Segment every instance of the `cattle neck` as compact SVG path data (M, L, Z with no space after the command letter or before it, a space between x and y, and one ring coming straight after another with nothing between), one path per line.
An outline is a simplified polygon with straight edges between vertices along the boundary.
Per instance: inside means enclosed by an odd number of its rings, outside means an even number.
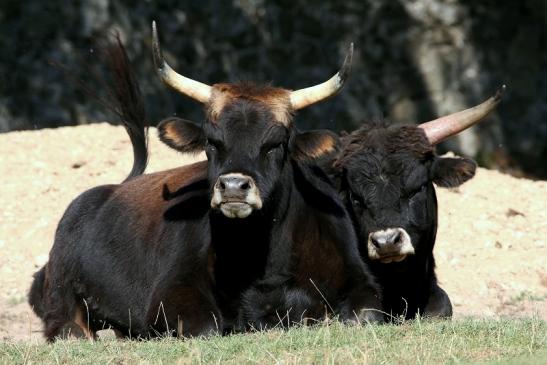
M431 288L437 286L437 279L434 271L435 263L432 252L422 256L408 257L403 262L389 264L373 263L369 264L370 270L377 279L382 291L382 299L384 310L389 313L393 313L399 315L404 313L406 318L413 318L419 309L423 310L427 302Z
M392 303L400 300L401 296L405 299L409 307L417 304L420 299L426 297L426 294L431 286L436 283L435 266L433 251L431 246L435 239L435 234L434 229L424 234L422 240L415 246L424 248L421 250L417 250L415 254L407 257L402 262L383 263L376 261L369 261L369 265L370 269L376 278L382 289L384 301Z
M432 185L429 192L429 199L435 203L427 209L432 209L431 224L415 238L419 237L418 241L413 244L415 248L414 254L408 256L403 260L399 262L383 263L376 260L369 260L369 266L379 281L383 288L396 290L400 290L410 286L406 284L414 284L416 280L422 281L431 275L435 276L434 271L435 265L433 251L436 238L436 234L438 221L437 216L437 207L435 191ZM367 242L359 244L361 248L366 247ZM362 251L362 256L366 258L366 253Z
M215 260L214 273L219 302L227 321L235 319L240 304L239 302L242 292L250 287L255 281L264 277L270 254L277 242L275 237L280 225L284 224L286 213L290 206L291 197L294 187L292 168L287 164L282 177L275 186L261 210L254 212L246 218L228 218L220 212L214 210L210 210L211 234L211 239Z
M369 261L369 266L376 276L380 278L379 280L382 284L398 286L402 283L405 283L410 280L411 281L413 277L425 275L430 270L426 268L432 260L433 255L429 253L424 253L424 255L414 255L408 256L403 260L399 262L384 263L377 261Z

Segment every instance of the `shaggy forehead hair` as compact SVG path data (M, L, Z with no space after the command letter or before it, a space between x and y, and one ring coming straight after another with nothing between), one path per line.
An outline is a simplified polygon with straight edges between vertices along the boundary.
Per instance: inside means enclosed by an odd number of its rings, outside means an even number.
M237 100L245 100L262 104L270 110L278 122L288 127L292 121L294 111L293 110L290 103L290 91L285 89L273 87L269 85L260 85L249 82L242 82L233 84L221 83L213 85L211 98L206 109L208 119L214 123L217 121L224 108L231 103Z
M403 126L386 126L385 122L375 122L377 123L366 124L350 134L342 137L342 146L340 155L335 163L335 167L344 167L348 165L352 159L368 152L373 153L380 153L390 155L405 153L409 153L420 159L432 155L434 151L434 147L429 142L423 130L416 126L407 125Z

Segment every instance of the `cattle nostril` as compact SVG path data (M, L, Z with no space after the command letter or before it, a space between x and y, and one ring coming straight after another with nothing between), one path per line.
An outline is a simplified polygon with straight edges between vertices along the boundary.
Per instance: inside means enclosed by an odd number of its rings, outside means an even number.
M242 194L247 194L253 188L254 184L251 178L243 175L237 174L227 174L219 177L216 187L221 193L225 195Z
M378 240L373 236L371 236L371 241L373 245L377 248L380 248L380 244Z
M401 238L402 238L401 232L400 231L396 231L392 238L392 243L396 245L400 244L402 242Z

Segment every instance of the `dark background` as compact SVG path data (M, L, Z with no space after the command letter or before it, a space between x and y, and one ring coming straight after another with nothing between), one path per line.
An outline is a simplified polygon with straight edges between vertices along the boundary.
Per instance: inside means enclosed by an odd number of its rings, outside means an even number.
M337 71L349 42L355 42L356 49L352 74L345 89L338 97L300 112L295 120L302 129L322 127L338 130L353 130L364 120L385 118L391 122L413 123L425 121L478 104L494 93L500 85L507 84L508 90L497 110L480 125L443 144L441 148L476 158L481 165L535 178L547 178L547 0L510 1L436 0L397 1L367 0L328 1L279 0L189 1L118 1L108 0L64 1L58 0L38 1L0 0L0 132L117 120L67 78L59 68L50 65L50 60L63 64L100 95L105 91L83 64L98 65L97 43L117 30L126 44L145 95L151 125L172 113L199 122L203 116L201 106L162 85L154 71L151 54L151 20L157 20L165 57L179 73L206 83L253 79L292 89L302 88L324 81Z

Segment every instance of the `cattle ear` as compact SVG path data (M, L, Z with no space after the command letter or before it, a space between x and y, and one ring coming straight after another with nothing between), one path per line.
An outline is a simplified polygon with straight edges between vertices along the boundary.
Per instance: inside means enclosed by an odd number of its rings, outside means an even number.
M187 120L173 117L162 121L157 125L160 140L171 148L184 153L197 153L203 151L205 144L205 137L202 128Z
M332 156L337 152L339 145L339 137L333 132L326 130L317 130L300 133L295 137L293 157L299 161L308 161L328 156Z
M430 178L435 184L441 187L455 187L460 185L472 178L475 174L476 168L476 164L473 160L465 158L448 158L436 157L430 170Z

